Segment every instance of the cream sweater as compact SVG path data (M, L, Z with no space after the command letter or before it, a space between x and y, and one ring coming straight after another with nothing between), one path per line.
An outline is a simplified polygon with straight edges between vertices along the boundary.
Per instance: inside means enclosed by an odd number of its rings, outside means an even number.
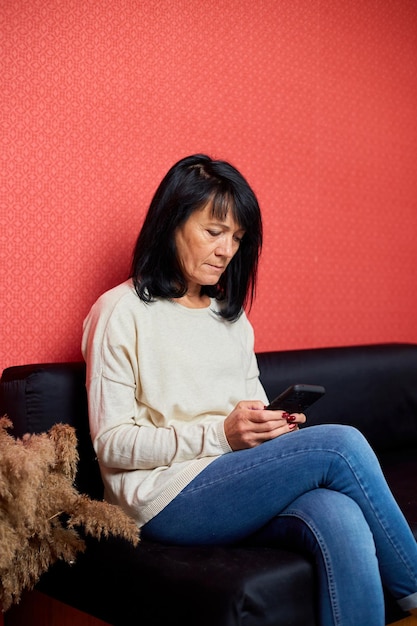
M141 526L164 508L195 476L218 456L231 451L224 433L224 420L240 400L259 400L267 404L267 398L259 380L252 328L244 312L236 322L230 323L215 314L218 305L213 299L209 308L192 310L170 300L161 299L149 304L140 301L130 280L103 294L92 307L84 322L82 352L87 364L87 386L91 437L99 462L107 500L122 507Z

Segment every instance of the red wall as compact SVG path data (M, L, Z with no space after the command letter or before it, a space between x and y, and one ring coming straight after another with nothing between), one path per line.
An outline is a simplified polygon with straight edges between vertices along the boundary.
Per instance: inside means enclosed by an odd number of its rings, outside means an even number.
M0 367L33 361L78 359L82 320L97 295L126 277L134 241L153 191L172 162L197 150L232 161L252 183L264 212L265 240L257 302L251 313L259 350L396 341L417 342L417 174L417 3L411 0L141 0L15 0L1 3L0 14L4 51L0 57L1 141L0 219L1 305Z

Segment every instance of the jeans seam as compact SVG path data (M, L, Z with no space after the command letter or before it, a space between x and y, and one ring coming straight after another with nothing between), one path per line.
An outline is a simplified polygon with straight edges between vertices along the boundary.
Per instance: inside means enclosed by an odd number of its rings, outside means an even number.
M294 517L301 520L313 534L318 545L319 545L326 571L328 584L329 596L331 602L333 618L335 626L340 623L340 608L338 604L338 595L335 588L334 581L330 565L331 561L325 542L323 542L320 534L306 518L297 511L288 510L280 516L284 517Z

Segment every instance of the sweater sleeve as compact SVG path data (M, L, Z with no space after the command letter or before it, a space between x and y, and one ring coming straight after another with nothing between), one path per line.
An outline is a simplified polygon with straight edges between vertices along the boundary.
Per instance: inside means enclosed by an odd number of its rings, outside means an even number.
M83 338L83 352L87 365L87 384L91 438L101 465L118 470L153 469L167 467L175 463L223 454L232 451L224 434L224 415L206 415L204 419L184 421L173 419L166 419L167 425L156 425L152 414L153 408L137 400L140 393L140 372L138 356L140 357L140 338L135 317L127 307L114 306L99 300L85 320Z

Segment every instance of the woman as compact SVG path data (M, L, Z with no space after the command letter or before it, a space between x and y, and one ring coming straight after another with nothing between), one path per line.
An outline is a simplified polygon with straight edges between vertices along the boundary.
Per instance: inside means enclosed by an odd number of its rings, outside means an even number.
M299 429L306 416L265 410L268 400L259 380L252 328L243 310L253 300L262 235L261 215L255 195L242 175L230 164L197 154L181 160L169 170L155 193L136 244L130 279L101 296L92 308L84 323L83 352L86 361L91 435L100 465L107 498L135 518L144 538L177 544L230 544L243 541L290 546L314 557L319 581L319 623L323 626L380 626L384 625L383 583L406 611L417 608L417 551L415 539L388 488L372 450L357 429L336 424Z

